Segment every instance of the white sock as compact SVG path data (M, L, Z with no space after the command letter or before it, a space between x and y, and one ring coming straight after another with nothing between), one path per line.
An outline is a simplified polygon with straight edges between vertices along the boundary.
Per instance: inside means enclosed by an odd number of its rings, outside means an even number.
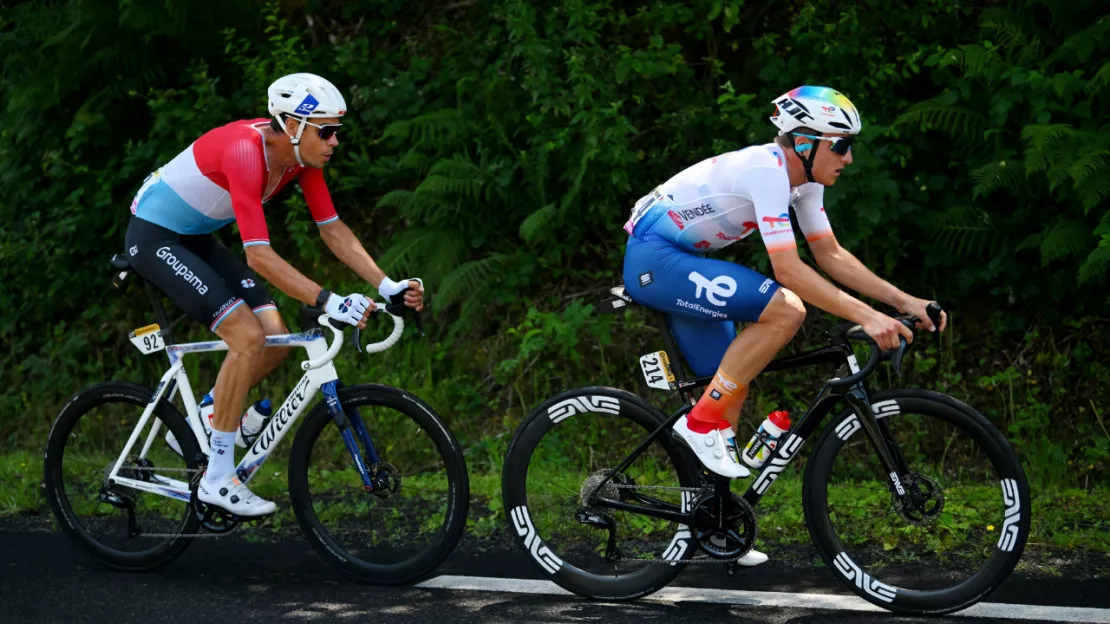
M234 455L236 431L226 432L213 429L210 442L212 452L206 473L205 478L209 484L214 485L220 484L225 478L233 473L235 469Z

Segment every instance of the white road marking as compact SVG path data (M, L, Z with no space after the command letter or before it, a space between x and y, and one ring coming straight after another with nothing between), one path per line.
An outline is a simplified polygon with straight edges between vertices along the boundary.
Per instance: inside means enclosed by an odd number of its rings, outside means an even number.
M698 602L716 604L883 612L884 610L856 596L828 594L771 592L681 587L667 587L641 600L673 603L682 602ZM992 603L980 603L953 615L969 617L1110 624L1110 609ZM550 581L467 576L442 575L416 585L421 588L569 596L574 595Z

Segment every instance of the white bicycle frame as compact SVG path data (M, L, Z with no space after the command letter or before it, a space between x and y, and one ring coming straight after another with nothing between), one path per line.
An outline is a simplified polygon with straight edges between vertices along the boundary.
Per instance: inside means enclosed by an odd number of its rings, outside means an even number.
M319 391L324 390L330 408L339 409L336 387L338 375L332 362L344 344L344 334L327 323L328 317L322 314L317 321L332 332L334 339L329 346L321 329L313 329L307 332L269 336L265 340L265 347L304 347L310 359L301 363L303 376L237 465L236 472L244 483L248 482L278 445ZM183 364L184 354L228 350L224 340L170 345L165 347L171 366L160 380L151 399L107 477L108 485L120 485L185 501L191 500L190 483L150 472L150 482L119 475L121 468L151 419L156 405L162 400L172 381L175 389L167 399L172 401L177 390L181 392L191 430L205 455L210 453L207 436L201 424L198 406ZM377 302L376 307L393 319L394 329L385 340L362 347L366 353L378 353L390 348L400 339L403 329L403 318L385 312L385 305ZM155 418L138 457L145 458L157 437L162 423ZM359 472L365 474L359 453L353 453Z

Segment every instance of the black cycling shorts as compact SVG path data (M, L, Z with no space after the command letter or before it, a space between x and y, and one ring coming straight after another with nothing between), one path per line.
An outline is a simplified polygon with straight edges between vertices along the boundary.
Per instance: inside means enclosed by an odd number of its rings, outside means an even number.
M246 304L256 313L266 309L276 309L273 300L257 276L244 262L211 234L184 235L132 216L125 237L126 250L133 270L161 290L167 298L192 318L214 330L235 309Z

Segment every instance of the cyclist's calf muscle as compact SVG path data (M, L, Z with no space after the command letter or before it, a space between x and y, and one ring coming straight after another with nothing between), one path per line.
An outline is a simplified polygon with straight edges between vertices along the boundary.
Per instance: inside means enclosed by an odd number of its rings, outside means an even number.
M798 296L785 288L779 288L757 322L747 325L731 343L722 359L719 370L740 384L747 385L757 375L794 336L805 318L805 308ZM740 412L738 408L734 413L725 414L725 418L736 428Z
M222 324L216 330L217 335L228 344L229 349L220 370L215 387L214 428L220 431L235 431L238 426L238 421L243 411L246 397L254 381L264 346L265 334L262 325L252 312L241 307L229 314Z

